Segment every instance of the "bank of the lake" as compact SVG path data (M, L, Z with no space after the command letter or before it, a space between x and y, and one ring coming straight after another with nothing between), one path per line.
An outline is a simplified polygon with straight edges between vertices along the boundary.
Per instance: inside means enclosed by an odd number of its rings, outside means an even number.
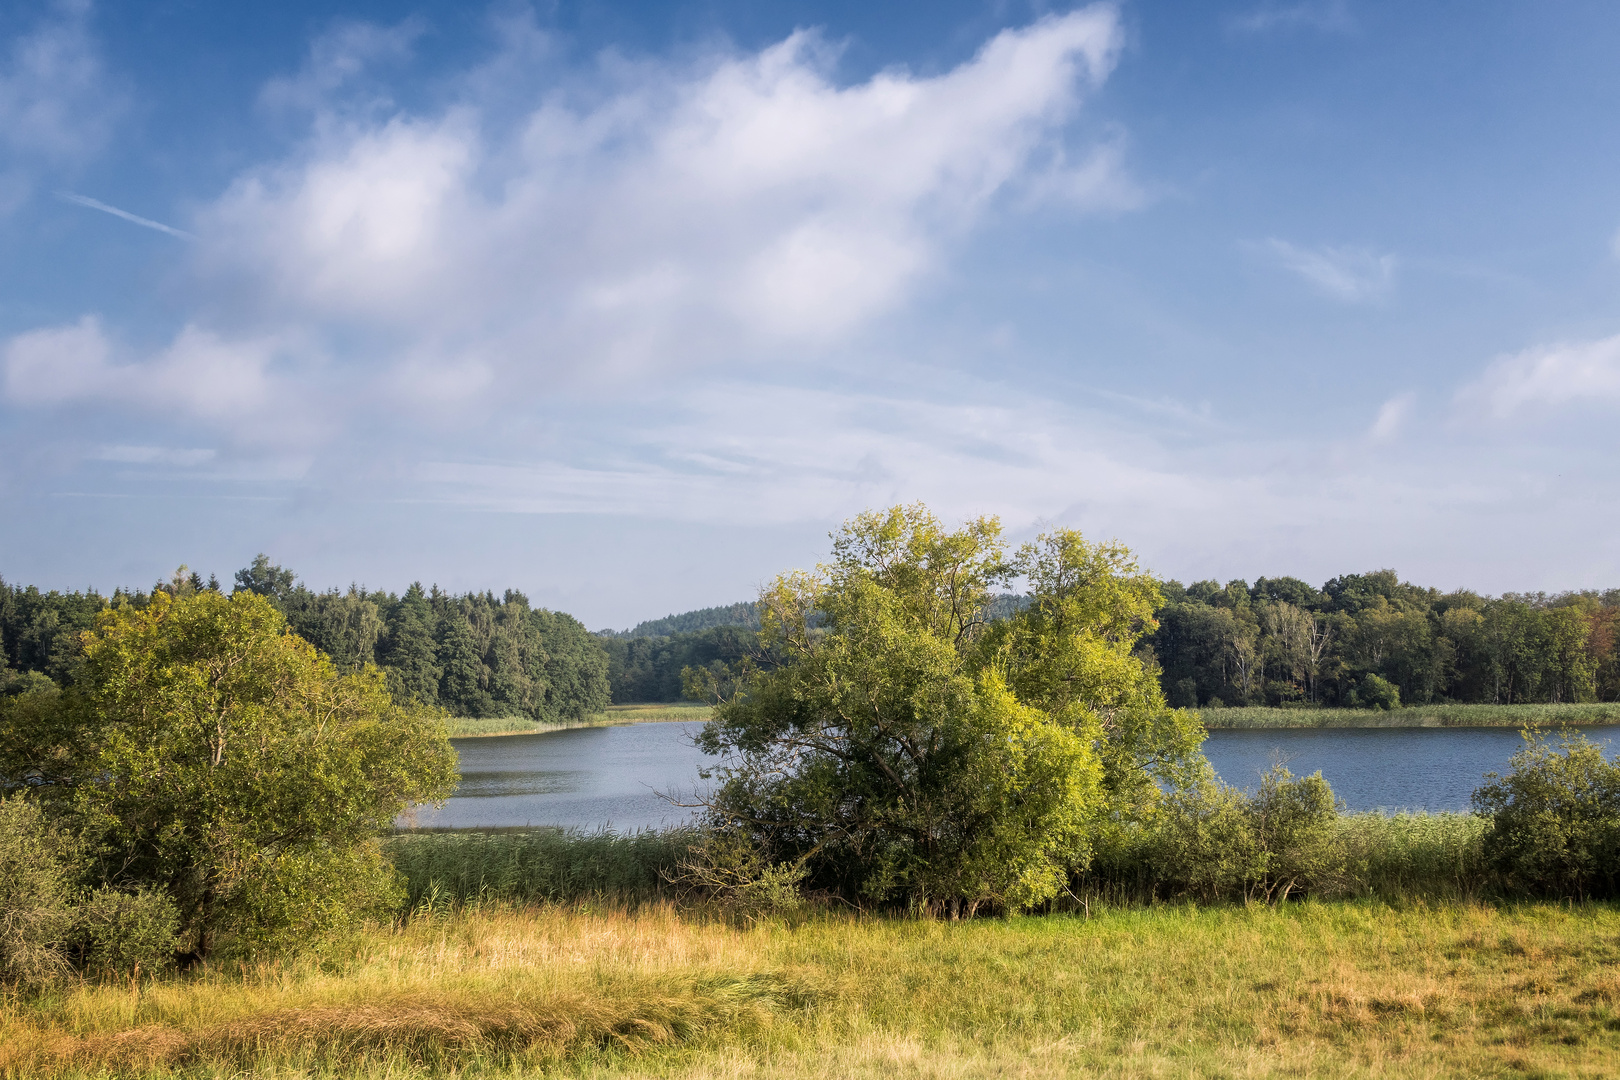
M1207 729L1216 730L1279 729L1495 727L1517 729L1527 727L1545 728L1594 726L1620 724L1620 703L1586 703L1582 704L1528 704L1520 705L1452 704L1407 707L1393 710L1336 708L1277 708L1255 707L1205 708L1198 710Z
M638 703L622 705L609 705L605 711L578 720L555 723L538 723L519 717L476 718L452 717L449 722L449 732L452 738L467 738L537 734L549 732L637 723L684 722L703 722L710 718L711 706L698 703Z

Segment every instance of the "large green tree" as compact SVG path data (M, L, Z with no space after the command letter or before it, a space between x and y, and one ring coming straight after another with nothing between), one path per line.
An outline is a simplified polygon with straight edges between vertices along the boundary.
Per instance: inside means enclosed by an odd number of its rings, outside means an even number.
M699 739L704 750L724 757L710 811L718 827L743 831L773 859L798 863L811 872L813 882L867 902L1019 909L1044 901L1058 892L1116 813L1153 799L1152 771L1188 765L1201 737L1195 718L1166 709L1152 671L1131 653L1150 621L1158 592L1121 548L1092 548L1073 532L1059 532L1011 557L994 518L977 519L952 532L919 505L860 515L835 535L832 560L814 573L783 574L760 595L762 655L770 660L739 680ZM990 620L996 590L1022 574L1031 582L1034 602L1009 620Z
M59 804L71 808L87 837L102 853L102 876L109 885L162 887L175 899L196 953L206 954L222 944L246 952L309 935L391 900L396 884L375 840L408 804L446 798L456 781L455 759L438 713L396 705L375 667L343 675L311 645L289 631L284 616L264 596L245 589L228 598L207 589L185 597L156 592L142 609L126 604L107 609L86 636L72 691L62 696L53 749L34 747Z

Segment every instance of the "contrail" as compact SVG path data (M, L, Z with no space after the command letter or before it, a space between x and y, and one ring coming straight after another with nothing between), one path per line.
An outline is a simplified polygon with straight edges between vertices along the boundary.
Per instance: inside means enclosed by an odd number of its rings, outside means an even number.
M159 231L182 239L191 240L196 238L194 234L134 214L86 196L64 191L57 193L59 197L70 202L107 213L139 225Z

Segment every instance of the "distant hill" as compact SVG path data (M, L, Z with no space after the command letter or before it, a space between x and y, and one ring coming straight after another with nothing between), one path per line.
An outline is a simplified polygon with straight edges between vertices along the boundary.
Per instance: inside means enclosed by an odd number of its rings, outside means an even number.
M742 627L757 631L761 625L754 602L741 602L733 604L699 609L643 622L628 631L599 631L600 636L622 638L665 637L720 627Z

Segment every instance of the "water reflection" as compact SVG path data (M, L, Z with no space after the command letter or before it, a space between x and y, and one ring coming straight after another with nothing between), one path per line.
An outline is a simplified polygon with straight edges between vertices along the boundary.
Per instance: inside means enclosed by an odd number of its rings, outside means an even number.
M690 820L695 811L667 801L661 794L689 803L704 784L697 772L711 762L692 745L700 722L634 724L527 735L454 740L461 757L462 782L443 810L424 809L400 820L406 826L453 828L546 825L623 831L674 826ZM1298 776L1320 770L1350 810L1468 810L1471 794L1489 771L1503 770L1522 742L1516 730L1496 728L1215 731L1204 748L1219 776L1238 787L1253 787L1262 771L1279 758ZM1620 726L1587 729L1588 736L1614 750Z
M445 828L548 825L589 829L612 828L620 832L677 825L689 820L694 811L660 797L664 795L689 803L702 784L697 772L708 760L691 742L702 723L672 722L575 729L540 734L452 740L459 753L462 781L443 809L421 808L401 819L401 826Z

